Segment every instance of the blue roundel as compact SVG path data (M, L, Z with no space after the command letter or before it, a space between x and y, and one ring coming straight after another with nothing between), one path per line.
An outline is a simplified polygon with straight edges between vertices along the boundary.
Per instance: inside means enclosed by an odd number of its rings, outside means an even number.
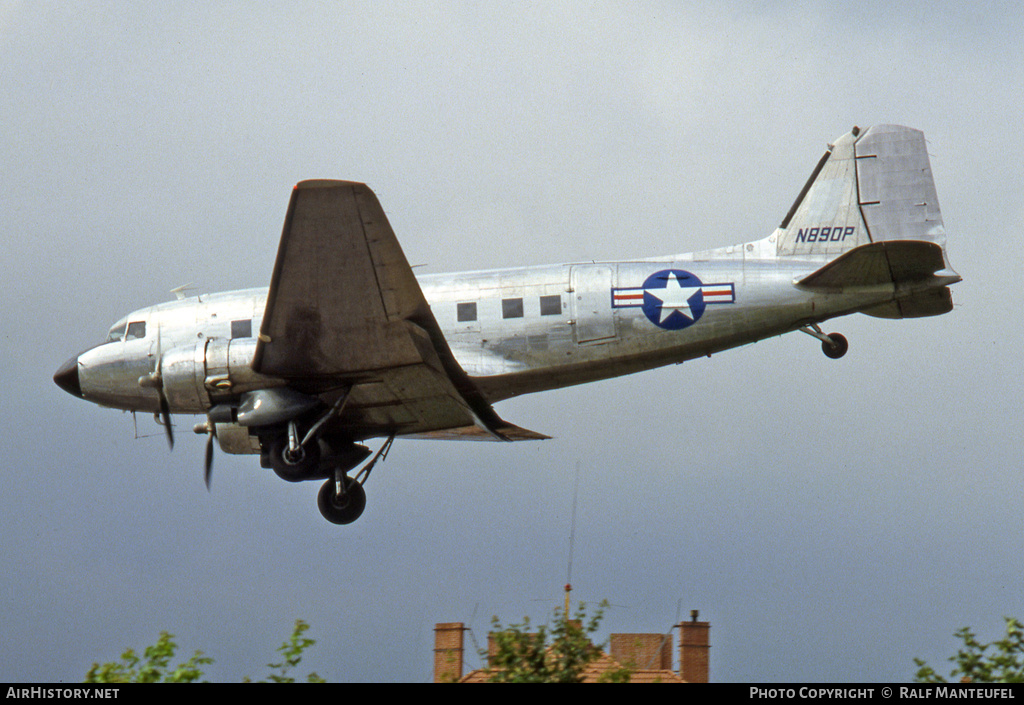
M702 283L694 274L681 270L663 270L651 275L645 280L642 310L651 322L662 329L679 330L694 324L703 314L706 306L703 295Z

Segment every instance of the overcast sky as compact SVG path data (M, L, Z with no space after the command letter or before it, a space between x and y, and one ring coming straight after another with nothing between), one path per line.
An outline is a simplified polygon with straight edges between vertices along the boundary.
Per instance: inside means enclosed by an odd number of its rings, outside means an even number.
M309 621L316 644L304 667L335 681L429 681L435 622L464 621L482 645L491 619L545 621L560 602L568 568L574 480L580 481L571 576L574 600L611 602L601 632L665 631L695 608L712 624L711 678L720 681L896 681L912 678L915 655L945 671L957 628L970 624L985 641L1000 636L1003 616L1024 617L1020 297L1022 228L1024 16L1017 3L856 3L558 2L178 3L0 2L0 205L3 251L0 425L6 486L0 498L2 645L0 681L80 681L91 664L153 643L161 629L176 633L184 655L204 649L215 681L262 676L297 617ZM851 340L846 358L830 361L810 337L795 333L671 368L501 403L500 415L555 440L518 444L398 442L369 482L366 514L349 528L329 525L315 508L317 483L286 485L251 457L216 455L212 493L202 483L203 439L182 416L173 453L150 417L125 415L74 399L51 383L54 371L130 310L171 299L170 289L188 283L203 293L268 284L292 184L308 177L365 181L376 191L411 262L428 272L659 255L760 239L779 223L830 140L877 122L905 124L925 131L958 283L951 314L911 322L852 316L828 323Z

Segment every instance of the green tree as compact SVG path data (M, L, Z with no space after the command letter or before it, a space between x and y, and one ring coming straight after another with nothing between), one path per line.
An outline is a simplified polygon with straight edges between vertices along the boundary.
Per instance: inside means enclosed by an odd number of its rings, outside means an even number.
M170 632L162 631L155 645L146 647L141 658L130 648L122 654L120 662L109 662L101 665L95 662L86 675L84 683L186 683L198 681L203 675L201 667L214 662L198 650L186 661L172 668L169 664L174 657L177 647Z
M172 667L171 663L177 650L177 645L172 634L162 631L155 645L146 647L141 658L130 648L122 654L120 662L94 663L86 675L85 683L188 683L200 681L204 674L202 668L214 662L199 649L186 661ZM296 620L292 635L276 650L282 654L282 662L269 664L269 668L276 669L277 673L271 673L267 680L271 682L296 682L289 672L298 667L305 651L315 644L315 640L302 636L310 628L303 620ZM306 682L326 682L314 672L307 675Z
M955 665L950 674L950 678L960 682L987 683L1024 682L1024 631L1020 622L1013 618L1004 618L1006 623L1006 634L1004 638L985 644L978 641L976 636L967 626L954 633L963 643L957 654L947 659ZM915 677L915 682L930 683L941 683L948 682L923 660L915 658L915 664L919 667Z
M281 662L268 664L269 668L277 669L278 673L273 673L268 676L268 681L276 683L295 683L295 678L288 674L290 670L298 668L304 652L315 644L315 640L302 636L310 627L301 620L297 620L292 635L276 650L282 654ZM312 672L306 676L305 682L314 683L325 683L326 681L315 673Z
M585 605L581 603L575 616L570 619L556 608L551 624L532 628L528 617L522 623L502 626L496 616L492 621L494 653L481 655L488 658L489 682L539 683L544 682L578 683L582 681L584 671L589 664L601 655L601 647L593 645L591 637L597 630L608 603L602 602L597 611L588 618ZM622 668L603 674L602 680L610 682L628 682L629 670Z

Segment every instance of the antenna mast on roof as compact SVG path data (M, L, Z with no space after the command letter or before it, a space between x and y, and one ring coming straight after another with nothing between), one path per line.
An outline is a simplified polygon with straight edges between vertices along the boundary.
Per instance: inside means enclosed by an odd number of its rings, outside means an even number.
M567 622L570 618L570 607L571 579L574 545L574 540L580 467L579 461L576 461L576 468L572 507L571 521L569 543L569 551L567 571L567 579L565 587L565 600L564 617Z

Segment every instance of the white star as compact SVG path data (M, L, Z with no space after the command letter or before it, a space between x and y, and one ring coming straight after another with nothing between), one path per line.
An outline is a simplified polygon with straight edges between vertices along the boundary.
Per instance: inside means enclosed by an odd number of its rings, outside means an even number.
M671 272L664 289L645 289L645 294L650 294L661 302L659 324L674 312L678 312L690 319L695 320L688 300L702 288L700 287L684 287L677 273Z

